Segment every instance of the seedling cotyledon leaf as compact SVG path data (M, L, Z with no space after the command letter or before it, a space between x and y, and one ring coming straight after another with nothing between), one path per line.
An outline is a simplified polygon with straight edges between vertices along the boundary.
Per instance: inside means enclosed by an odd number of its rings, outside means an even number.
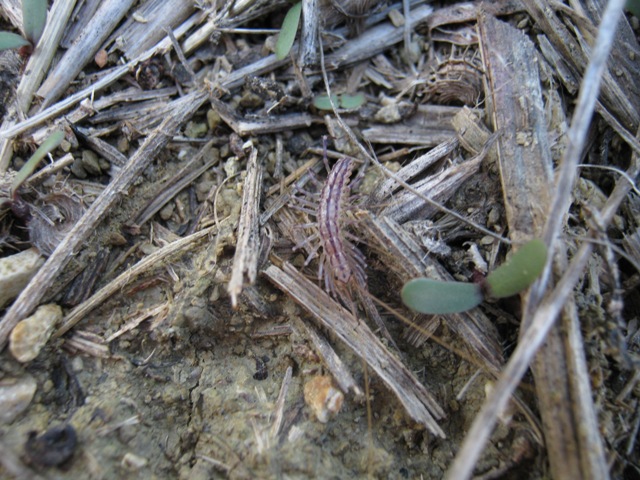
M302 6L301 2L298 2L288 11L285 17L276 43L275 50L276 58L280 60L284 59L289 53L294 43L300 19Z
M334 95L330 96L333 103L337 108L341 108L347 110L352 110L361 107L366 101L364 94L360 93L352 95L346 94ZM317 95L313 101L313 105L320 110L331 110L332 108L331 102L328 95Z
M26 55L30 54L41 36L46 22L47 14L47 0L22 0L23 18L23 23L24 37L14 33L4 31L0 32L0 50L29 47L25 53Z
M479 284L459 282L446 282L425 278L417 278L406 283L401 292L403 302L412 309L422 313L439 314L447 314L460 312L473 308L482 302L484 298Z
M531 285L542 272L547 259L547 248L543 241L539 239L534 239L525 244L516 252L502 265L488 275L485 281L489 288L490 295L497 298L502 298L514 295Z
M401 293L402 300L408 307L420 313L435 314L445 314L461 312L473 308L481 303L487 295L497 298L502 298L514 295L531 285L542 272L547 258L547 248L542 240L534 239L524 245L505 263L487 276L483 282L478 284L472 283L440 281L426 278L413 279L405 284Z

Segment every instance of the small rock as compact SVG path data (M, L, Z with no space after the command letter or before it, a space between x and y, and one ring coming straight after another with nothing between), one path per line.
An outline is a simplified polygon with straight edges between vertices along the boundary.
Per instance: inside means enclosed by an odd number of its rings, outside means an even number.
M130 471L135 471L146 466L148 462L148 459L134 454L128 451L124 456L122 460L121 465L125 468Z
M166 221L170 219L172 216L174 212L175 208L175 204L173 203L169 203L163 207L160 211L159 214L162 220Z
M99 68L102 68L107 64L108 60L108 54L106 50L105 49L101 49L94 55L94 60L96 64Z
M375 115L375 120L379 122L387 124L396 123L401 120L400 112L396 103L382 107Z
M91 175L99 175L102 173L100 168L99 159L98 155L94 152L90 150L83 150L82 155L82 165L85 171Z
M111 167L111 165L109 161L101 157L99 157L98 160L99 166L101 171L104 172L108 171Z
M20 362L28 362L36 358L43 346L45 345L53 331L55 324L62 319L62 310L58 305L52 304L48 304L39 307L34 314L18 323L11 332L9 348L14 358Z
M207 111L207 123L210 130L214 130L219 126L222 121L221 117L219 115L214 109Z
M261 97L260 97L254 93L250 92L245 92L240 100L240 105L244 108L259 108L263 106L264 102Z
M342 392L334 386L331 377L322 375L323 376L316 376L304 384L304 398L306 403L312 410L318 420L322 423L327 423L331 414L335 414L340 411L344 398Z
M88 175L85 169L84 169L82 160L78 158L76 158L72 164L70 168L72 173L78 178L81 179L85 179L89 176Z
M53 427L38 436L36 432L30 432L29 436L25 444L25 452L31 463L38 466L45 467L49 467L58 466L68 461L72 456L77 446L77 433L70 424Z
M205 123L190 121L185 128L184 133L187 137L192 138L196 138L203 137L207 133L208 127L207 123Z
M31 248L22 252L0 259L0 308L4 306L8 301L16 297L22 291L44 262L44 258L35 248Z
M127 137L126 136L122 136L118 138L116 149L117 148L121 153L125 154L129 152L128 151L130 147L130 143Z
M37 386L36 380L29 376L27 376L17 379L3 379L0 383L0 405L3 405L0 409L0 423L9 424L21 413L29 406L35 393Z

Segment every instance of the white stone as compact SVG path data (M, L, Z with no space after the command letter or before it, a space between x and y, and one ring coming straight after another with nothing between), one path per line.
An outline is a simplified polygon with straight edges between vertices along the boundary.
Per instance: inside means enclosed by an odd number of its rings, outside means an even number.
M0 423L5 424L11 423L14 419L28 407L31 402L36 390L37 386L36 380L29 376L27 376L17 379L4 379L0 381L0 414Z
M16 254L6 257L0 259L0 308L15 297L22 291L44 262L44 258L34 247Z
M42 348L46 343L51 335L55 326L62 318L62 310L57 304L48 304L39 307L33 315L19 322L14 328L11 333L10 338L9 348L14 358L20 362L28 362L36 358Z

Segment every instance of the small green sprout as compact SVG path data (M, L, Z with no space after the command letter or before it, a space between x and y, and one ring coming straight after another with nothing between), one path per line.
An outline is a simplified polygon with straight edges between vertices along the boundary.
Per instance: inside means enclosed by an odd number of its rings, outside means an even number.
M9 177L10 184L4 188L0 188L0 207L8 208L10 205L12 209L15 203L19 201L20 197L18 191L22 185L33 172L41 160L50 152L60 145L64 137L64 131L56 131L44 140L40 146L29 159L13 177ZM0 177L0 185L3 183Z
M547 258L547 247L541 239L534 239L525 244L502 265L486 277L482 283L447 282L424 278L413 279L405 284L401 293L402 300L408 307L420 313L435 314L445 314L456 313L468 310L478 305L487 297L502 298L514 295L530 286L542 272Z
M64 132L59 130L58 130L45 139L39 147L22 167L13 180L11 188L12 197L22 184L33 172L42 159L50 152L60 145L64 137Z
M276 58L280 60L284 59L289 53L294 43L300 20L301 15L302 3L300 1L290 8L285 17L276 43L275 50Z
M4 31L0 32L0 50L19 48L21 49L21 53L30 54L33 48L37 43L41 36L46 22L47 12L47 0L22 0L23 20L23 26L25 37L11 32Z
M344 94L336 95L332 95L333 102L336 107L348 110L357 109L365 103L365 96L361 92L354 95ZM328 95L317 95L313 101L313 105L320 110L331 110L332 106Z

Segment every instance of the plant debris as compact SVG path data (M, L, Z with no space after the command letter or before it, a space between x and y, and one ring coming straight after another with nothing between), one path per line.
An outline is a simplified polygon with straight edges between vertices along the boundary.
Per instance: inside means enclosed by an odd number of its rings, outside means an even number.
M190 2L124 0L111 2L52 2L41 38L28 55L0 51L0 286L0 396L7 405L0 437L0 477L39 478L47 468L57 478L122 478L124 472L163 478L498 478L628 478L638 472L639 370L640 204L634 182L639 173L640 81L638 68L640 21L622 8L625 1L597 2L425 2L303 1L292 8L299 21L284 20L293 5L288 1ZM534 237L549 254L538 280L524 274L518 286L501 277L501 293L525 289L517 297L484 299L476 286ZM416 277L437 285L452 282L474 292L469 311L461 311L456 293L446 300L446 315L410 312L401 302L402 287ZM19 0L0 4L0 30L29 35L37 18L24 18ZM47 304L56 313L44 326L25 319ZM18 344L26 324L31 340Z

